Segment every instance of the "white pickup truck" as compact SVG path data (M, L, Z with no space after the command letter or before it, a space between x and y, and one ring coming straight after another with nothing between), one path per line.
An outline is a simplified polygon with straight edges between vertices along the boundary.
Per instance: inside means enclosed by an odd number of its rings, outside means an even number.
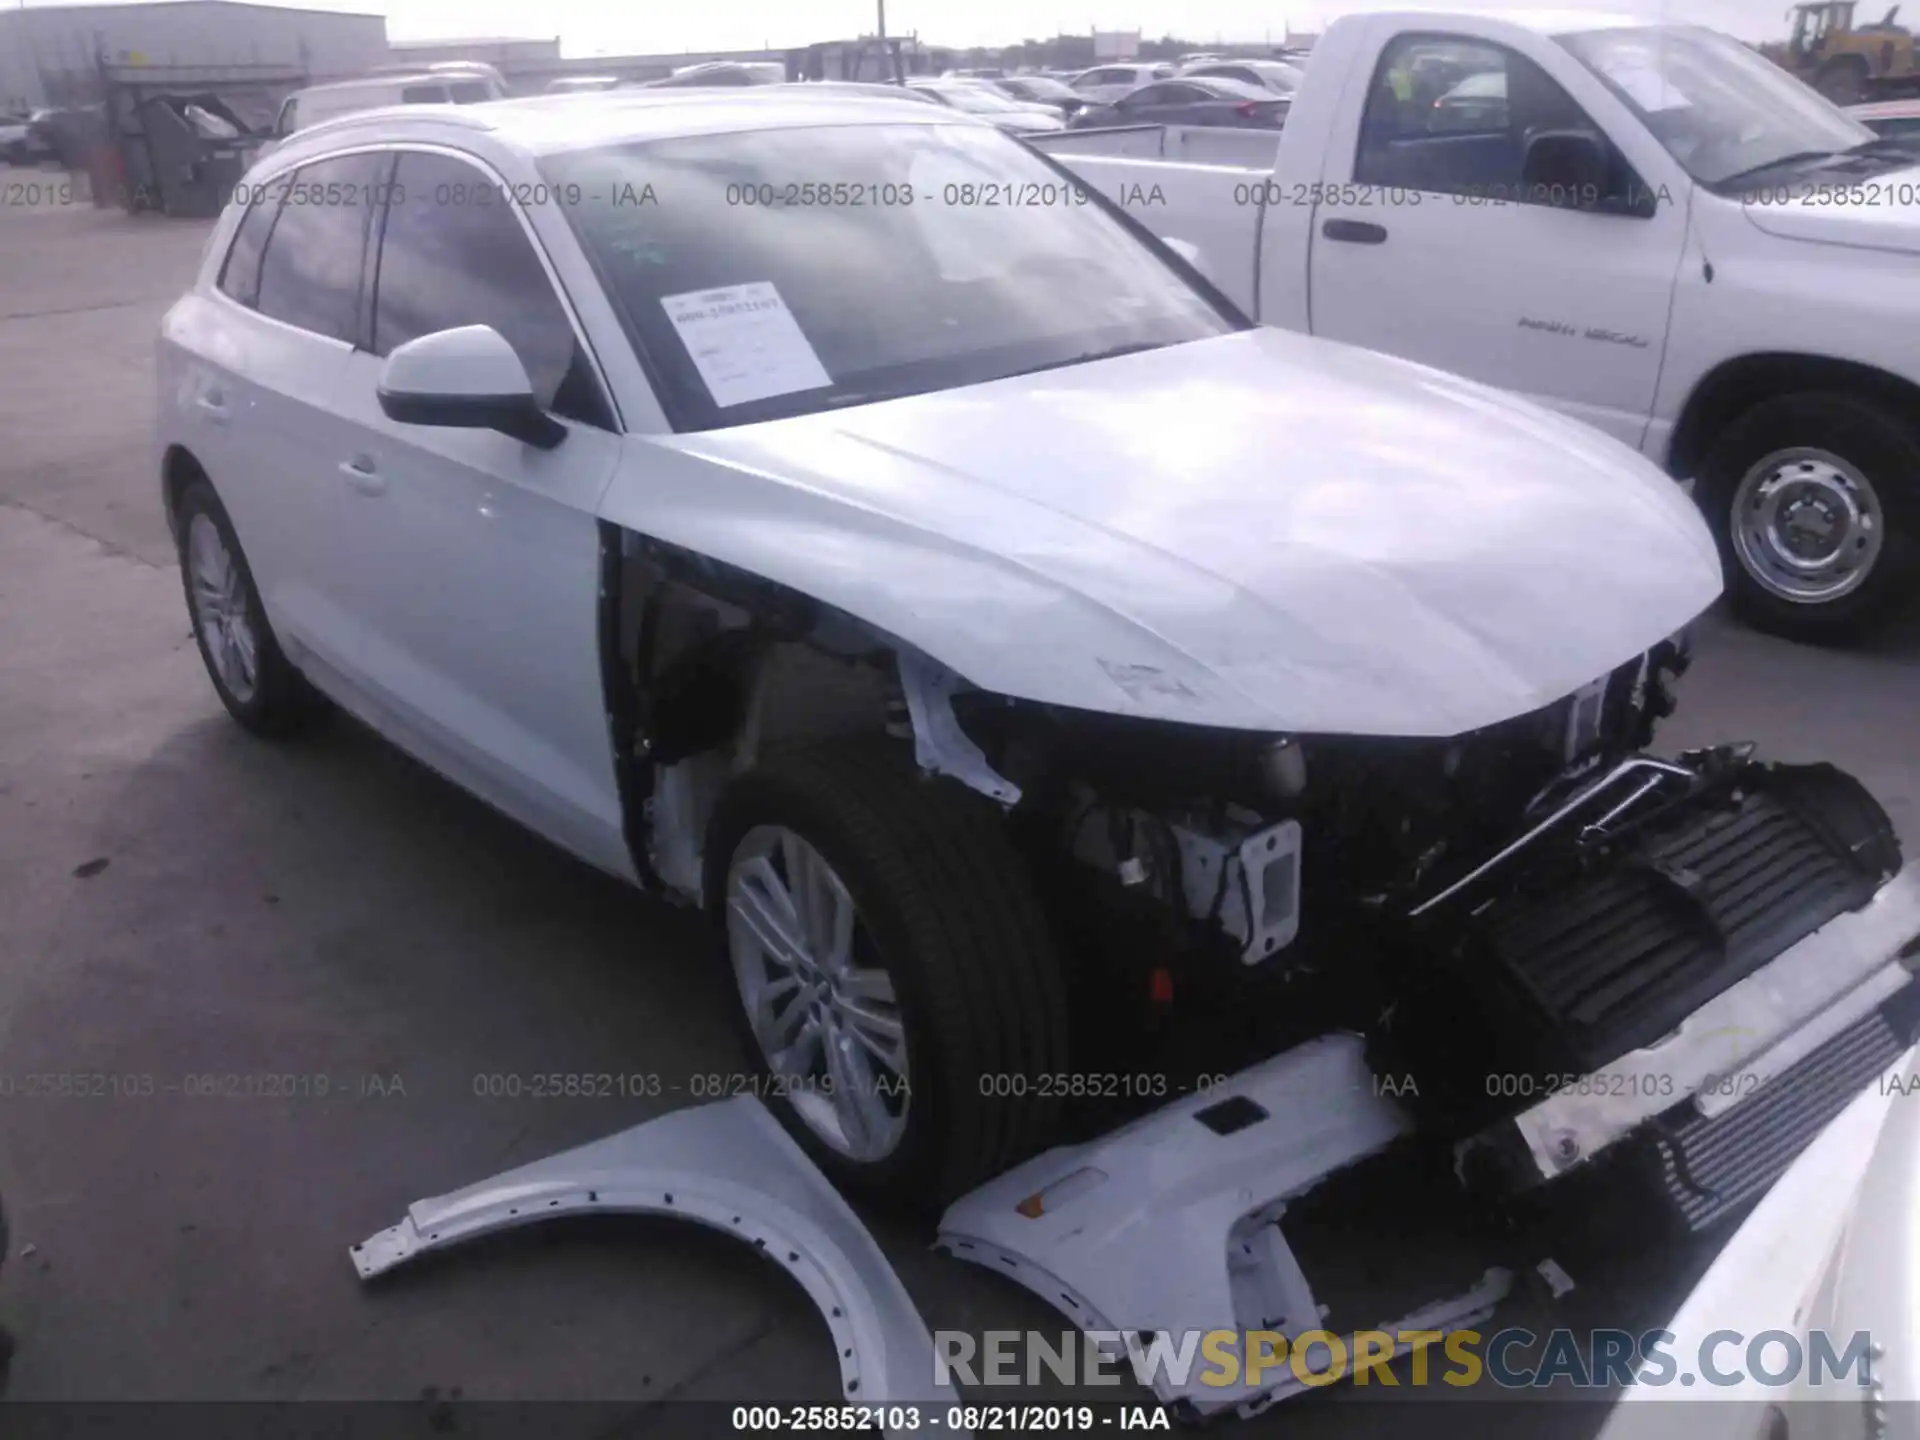
M1272 155L1188 144L1202 135L1139 129L1066 133L1040 146L1182 252L1244 311L1264 323L1366 346L1519 393L1592 423L1692 482L1722 545L1730 591L1742 615L1760 627L1813 642L1855 638L1912 595L1920 521L1920 153L1874 135L1744 45L1701 28L1598 15L1415 12L1348 16L1320 40ZM1402 442L1385 432L1372 440L1384 452Z

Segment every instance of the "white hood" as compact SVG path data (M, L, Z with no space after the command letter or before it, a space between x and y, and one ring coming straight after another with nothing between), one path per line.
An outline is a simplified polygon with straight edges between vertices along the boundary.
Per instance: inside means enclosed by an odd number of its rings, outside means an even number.
M1749 220L1760 230L1777 238L1920 255L1920 168L1907 168L1868 180L1833 181L1827 189L1816 177L1797 182L1775 203L1748 202L1742 207Z
M642 442L607 492L607 518L804 591L913 644L983 689L1066 706L1248 729L1417 736L1456 735L1549 704L1665 637L1697 616L1720 592L1719 558L1700 514L1668 477L1624 445L1539 408L1423 367L1293 333L1262 329L1118 359L789 420Z

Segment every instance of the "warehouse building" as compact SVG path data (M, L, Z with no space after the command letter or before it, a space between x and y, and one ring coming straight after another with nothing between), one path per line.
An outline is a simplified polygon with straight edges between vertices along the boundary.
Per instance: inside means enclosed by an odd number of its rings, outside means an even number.
M359 75L390 60L384 15L316 10L224 0L150 0L137 4L61 5L0 8L0 112L21 112L44 106L86 105L101 99L102 70L200 70L224 66L296 74L315 81Z

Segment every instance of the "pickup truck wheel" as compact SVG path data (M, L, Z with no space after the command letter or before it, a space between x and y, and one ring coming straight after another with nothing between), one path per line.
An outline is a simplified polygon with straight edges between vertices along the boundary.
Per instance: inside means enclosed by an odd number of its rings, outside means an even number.
M245 729L265 737L279 737L299 729L323 708L319 696L281 651L269 627L254 581L224 508L208 482L197 478L186 485L177 501L177 548L192 629L210 679L225 708Z
M764 1074L760 1093L825 1172L847 1187L916 1209L944 1204L1045 1145L1058 1119L1058 1104L1040 1077L1057 1073L1065 1058L1066 1018L1062 975L1032 882L990 803L951 780L925 776L875 741L800 746L769 755L722 794L709 829L708 890L725 931L749 1046Z
M1920 531L1920 438L1913 425L1877 403L1827 393L1798 393L1761 404L1734 421L1708 456L1703 472L1702 496L1722 548L1735 611L1757 629L1811 643L1846 642L1870 632L1904 598Z

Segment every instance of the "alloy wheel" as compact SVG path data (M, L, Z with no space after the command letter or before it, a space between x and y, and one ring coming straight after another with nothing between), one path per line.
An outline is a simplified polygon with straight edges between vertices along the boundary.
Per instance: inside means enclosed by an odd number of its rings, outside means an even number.
M871 941L847 886L823 856L802 836L780 825L762 825L748 831L735 852L727 880L726 926L731 959L749 1027L774 1078L774 1087L815 1135L840 1154L865 1163L884 1159L898 1147L906 1129L908 1105L908 1050L903 1017L891 974L875 962Z

